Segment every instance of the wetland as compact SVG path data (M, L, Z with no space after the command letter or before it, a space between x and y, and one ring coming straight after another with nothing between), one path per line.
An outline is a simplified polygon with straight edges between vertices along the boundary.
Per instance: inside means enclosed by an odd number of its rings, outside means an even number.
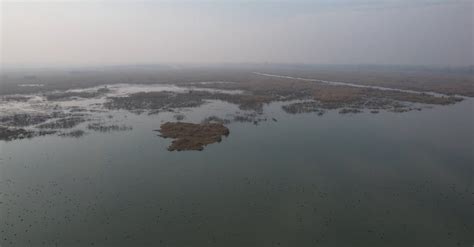
M256 66L249 68L205 68L158 70L119 69L77 73L57 72L20 74L12 71L0 86L0 246L370 246L471 246L474 241L474 183L474 101L471 96L472 83L466 75L443 74L451 83L444 84L426 71L410 75L409 79L420 82L408 87L399 76L405 73L374 73L364 79L362 72L340 72L335 69L293 70L274 67Z

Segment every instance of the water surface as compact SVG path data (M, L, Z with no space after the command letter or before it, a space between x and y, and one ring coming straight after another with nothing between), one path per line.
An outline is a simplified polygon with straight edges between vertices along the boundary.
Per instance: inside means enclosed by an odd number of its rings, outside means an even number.
M115 119L134 127L131 131L108 133L90 133L81 138L50 136L0 143L0 246L9 246L309 246L471 246L474 242L474 130L474 102L470 99L455 105L437 107L419 112L342 115L331 111L322 116L311 114L290 115L280 110L281 102L265 106L264 112L278 121L261 122L258 126L251 123L232 123L228 125L231 134L220 143L209 145L201 152L170 152L166 150L171 140L158 137L154 131L164 121L172 119L172 113L161 113L157 115L138 115L120 111L113 113ZM210 115L224 116L229 112L237 110L237 106L218 101L214 101L201 107L184 111L186 121L197 122Z

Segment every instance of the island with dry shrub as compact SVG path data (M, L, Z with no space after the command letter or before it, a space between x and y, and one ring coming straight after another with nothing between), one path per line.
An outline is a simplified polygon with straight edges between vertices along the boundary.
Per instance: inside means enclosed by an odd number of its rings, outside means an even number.
M201 151L205 148L203 147L213 143L222 141L222 136L229 136L229 129L220 123L204 123L200 124L179 122L167 122L162 124L159 130L161 137L174 139L171 144L168 148L169 151L173 151L196 150Z

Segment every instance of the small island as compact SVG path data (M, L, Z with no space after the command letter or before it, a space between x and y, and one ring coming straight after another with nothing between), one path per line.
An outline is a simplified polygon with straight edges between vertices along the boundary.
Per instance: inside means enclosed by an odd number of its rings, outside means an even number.
M166 138L171 138L175 139L168 148L169 151L174 151L195 150L202 151L206 145L221 141L223 136L229 136L229 129L221 123L207 123L197 124L193 123L173 122L167 122L162 124L159 131L161 133L160 136Z

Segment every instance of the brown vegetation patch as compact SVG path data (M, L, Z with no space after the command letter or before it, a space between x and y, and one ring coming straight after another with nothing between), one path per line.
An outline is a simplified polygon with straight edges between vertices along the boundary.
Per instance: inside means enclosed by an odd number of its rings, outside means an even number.
M350 103L362 99L364 95L363 93L364 89L352 87L330 86L320 86L319 88L313 91L313 98L322 102L345 102Z
M179 151L188 150L197 150L201 151L206 145L221 141L223 136L229 136L229 129L222 124L218 123L204 123L200 124L177 122L168 122L161 125L160 131L162 137L167 138L171 138L175 139L168 148L169 151L173 151L175 150Z
M282 108L285 112L292 114L307 113L312 113L312 112L316 113L321 116L326 112L323 108L322 110L321 104L318 102L313 101L310 101L306 102L299 102L286 105L283 105Z

